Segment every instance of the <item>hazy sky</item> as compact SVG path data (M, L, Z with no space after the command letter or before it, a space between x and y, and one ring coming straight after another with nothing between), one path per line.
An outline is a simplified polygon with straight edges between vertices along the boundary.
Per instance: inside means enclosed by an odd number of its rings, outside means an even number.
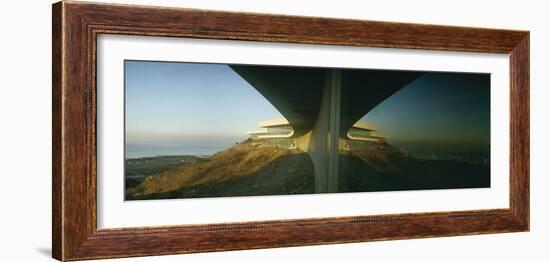
M388 141L411 141L488 144L490 140L490 75L486 74L427 73L394 94L368 113L363 119L379 126L380 133L389 136Z
M283 117L267 100L243 79L226 65L158 62L126 61L125 79L126 109L126 131L128 143L213 143L242 140L247 136L245 131L256 130L258 121ZM489 75L469 74L428 73L405 87L383 102L362 118L379 126L379 133L390 136L389 141L418 141L476 143L489 143L490 111Z
M258 121L283 117L260 93L226 65L159 62L126 61L125 65L126 83L126 133L128 142L176 142L203 141L215 143L219 140L236 139L243 139L247 137L246 131L256 130Z

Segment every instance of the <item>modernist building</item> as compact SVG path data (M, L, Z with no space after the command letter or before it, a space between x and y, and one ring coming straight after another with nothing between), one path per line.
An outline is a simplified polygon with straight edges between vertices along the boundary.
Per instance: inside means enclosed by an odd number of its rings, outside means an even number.
M262 121L257 124L261 129L259 130L247 132L251 140L262 140L273 147L293 149L298 149L306 151L309 144L309 136L306 135L305 141L303 141L302 137L294 137L294 131L292 127L286 119L276 119L272 120ZM386 137L376 133L377 127L374 125L363 121L359 121L353 125L345 135L345 137L339 139L339 150L346 150L361 149L373 143L385 142Z
M360 149L365 147L373 143L380 142L384 142L387 137L376 133L377 127L373 124L362 121L358 121L351 127L347 133L345 138L339 141L341 151L342 150L347 150Z
M260 66L255 65L230 65L232 69L265 97L288 122L264 126L262 132L253 132L250 137L259 139L263 138L277 146L287 145L290 149L294 147L308 153L312 160L314 166L316 181L316 192L320 193L329 192L338 192L338 151L350 149L358 145L366 145L374 142L367 140L378 139L373 130L360 127L354 128L357 122L380 103L424 74L420 72L401 70L392 71L386 70L351 69L309 67ZM281 132L284 134L270 134L272 127L277 133ZM348 131L352 131L351 138Z
M297 149L297 138L293 137L294 131L292 127L286 119L276 119L272 120L262 121L257 124L262 129L255 131L251 131L247 132L249 136L252 140L264 140L271 146L280 148Z

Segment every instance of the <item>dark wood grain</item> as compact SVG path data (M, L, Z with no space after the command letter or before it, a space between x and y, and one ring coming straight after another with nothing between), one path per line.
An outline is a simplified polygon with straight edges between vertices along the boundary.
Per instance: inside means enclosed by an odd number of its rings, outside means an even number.
M252 14L183 9L72 2L60 2L53 5L53 75L52 109L53 185L53 257L60 260L73 260L228 250L368 241L523 231L529 230L529 32L519 31L351 20ZM98 34L118 34L275 42L432 50L502 53L510 55L511 118L510 125L511 148L510 171L510 208L506 209L327 218L257 222L174 226L143 228L97 229L96 220L96 44Z
M62 77L62 42L63 44L61 29L62 29L61 16L61 5L54 5L52 9L52 69L52 157L52 218L52 256L59 259L62 255L62 225L63 221L62 206L63 199L62 180L61 153L62 155L61 145L62 129L61 125L62 121L61 112L62 98L61 93L62 85L61 75Z
M511 192L510 197L510 203L511 209L515 211L518 218L521 218L526 227L529 227L529 210L530 205L529 200L529 153L530 139L529 90L530 68L529 33L526 33L524 38L517 44L510 54L510 87L511 91L510 98L510 102L511 106L510 111L510 160L510 187Z

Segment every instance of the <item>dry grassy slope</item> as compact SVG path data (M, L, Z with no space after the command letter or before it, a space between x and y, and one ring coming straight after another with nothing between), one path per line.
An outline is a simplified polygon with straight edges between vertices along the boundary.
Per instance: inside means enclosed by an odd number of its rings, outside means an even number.
M364 149L360 150L354 150L347 152L341 152L341 154L354 156L364 161L373 168L377 171L383 173L395 173L403 171L403 168L409 166L414 160L414 159L406 155L401 151L397 148L390 145L386 143L381 143L377 144L373 143L372 145Z
M386 191L413 190L486 187L490 186L490 168L486 166L447 160L417 160L403 153L397 148L385 143L374 144L363 150L356 150L341 152L339 160L339 192L363 192Z
M228 149L218 153L203 161L187 165L177 169L165 172L157 176L152 176L148 177L140 184L129 190L129 193L137 197L150 194L167 192L175 190L212 182L222 182L237 177L249 175L265 167L281 156L291 154L291 150L268 147L254 147L252 143L246 141L235 145Z

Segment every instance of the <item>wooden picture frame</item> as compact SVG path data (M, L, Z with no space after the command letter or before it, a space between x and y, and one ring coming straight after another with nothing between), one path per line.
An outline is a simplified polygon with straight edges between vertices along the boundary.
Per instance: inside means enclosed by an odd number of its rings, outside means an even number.
M52 48L53 76L52 84L53 168L53 231L52 235L53 257L61 261L246 249L432 237L529 231L529 31L519 31L336 19L211 11L187 9L90 3L63 1L53 5L53 44ZM96 211L96 42L99 34L139 35L314 44L493 53L509 54L510 60L510 207L506 209L381 215L287 220L260 222L211 224L115 229L98 229Z

